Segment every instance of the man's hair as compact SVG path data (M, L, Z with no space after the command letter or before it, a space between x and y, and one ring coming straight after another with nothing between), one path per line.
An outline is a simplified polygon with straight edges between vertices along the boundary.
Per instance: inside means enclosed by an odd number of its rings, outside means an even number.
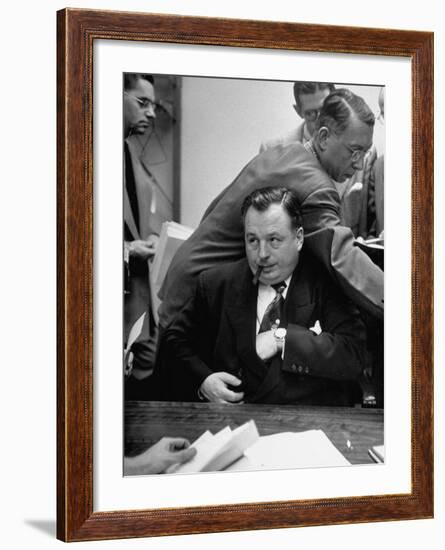
M124 73L124 90L130 90L135 88L138 80L145 80L149 82L154 86L154 79L153 75L149 74L139 73Z
M300 95L305 94L313 94L318 91L322 91L327 89L331 92L335 89L335 85L332 83L317 82L299 81L295 81L293 85L293 92L297 107L301 109Z
M325 126L338 135L344 132L348 125L352 116L356 116L361 121L371 127L373 127L375 122L375 117L371 110L364 100L359 96L347 89L343 88L330 93L325 99L316 123L316 131Z
M302 227L302 218L300 210L300 204L297 195L293 190L282 187L265 187L254 191L244 199L241 210L242 218L244 223L247 210L251 207L260 212L264 212L273 204L280 204L291 219L292 228L297 229Z

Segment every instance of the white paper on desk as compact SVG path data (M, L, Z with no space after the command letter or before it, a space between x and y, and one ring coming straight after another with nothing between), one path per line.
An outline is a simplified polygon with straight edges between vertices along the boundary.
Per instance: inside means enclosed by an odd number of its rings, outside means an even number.
M350 463L332 443L322 430L311 430L297 433L291 432L279 433L262 437L244 452L244 457L237 461L226 469L226 471L238 471L272 469L285 469L319 467L330 467L351 465Z
M231 437L220 447L214 455L203 468L203 471L217 471L221 470L235 461L242 455L244 450L247 449L257 441L259 440L259 434L255 422L251 420L232 431Z
M197 452L194 458L193 458L188 462L181 465L177 465L174 470L170 469L167 473L194 473L203 471L207 464L221 449L232 437L232 431L229 426L227 426L216 434L214 435L207 431L196 440L191 446L196 448Z

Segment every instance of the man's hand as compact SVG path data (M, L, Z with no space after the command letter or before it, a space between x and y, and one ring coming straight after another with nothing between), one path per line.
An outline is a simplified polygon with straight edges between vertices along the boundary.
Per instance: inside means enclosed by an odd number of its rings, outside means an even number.
M155 251L156 251L159 241L160 238L159 235L155 234L151 234L147 237L146 241L147 243L152 245L153 246Z
M241 385L241 380L233 375L226 372L217 372L208 376L201 385L199 390L208 401L220 403L241 403L244 396L244 392L235 392L229 389L227 385L236 386Z
M164 437L154 445L141 454L135 457L124 457L124 471L125 475L142 475L157 474L165 472L173 464L189 462L196 454L196 449L189 447L190 444L188 440L181 438L172 438Z
M264 361L269 359L275 355L279 351L280 351L275 337L273 332L270 330L265 332L259 333L256 338L256 352L259 357Z
M155 253L158 241L157 235L150 235L147 240L137 240L129 242L129 253L130 257L136 257L143 260L147 260L152 257Z

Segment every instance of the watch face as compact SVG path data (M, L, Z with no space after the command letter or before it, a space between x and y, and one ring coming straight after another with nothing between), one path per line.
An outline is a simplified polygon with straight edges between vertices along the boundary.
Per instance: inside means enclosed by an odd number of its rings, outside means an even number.
M278 328L275 332L275 337L279 339L283 339L286 335L286 329L282 328Z

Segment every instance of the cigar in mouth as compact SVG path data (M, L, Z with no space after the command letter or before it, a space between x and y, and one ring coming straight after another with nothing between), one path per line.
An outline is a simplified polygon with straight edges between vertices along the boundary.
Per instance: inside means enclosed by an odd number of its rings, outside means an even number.
M257 270L256 271L252 282L255 286L258 283L259 279L260 276L263 269L263 266L258 266Z

